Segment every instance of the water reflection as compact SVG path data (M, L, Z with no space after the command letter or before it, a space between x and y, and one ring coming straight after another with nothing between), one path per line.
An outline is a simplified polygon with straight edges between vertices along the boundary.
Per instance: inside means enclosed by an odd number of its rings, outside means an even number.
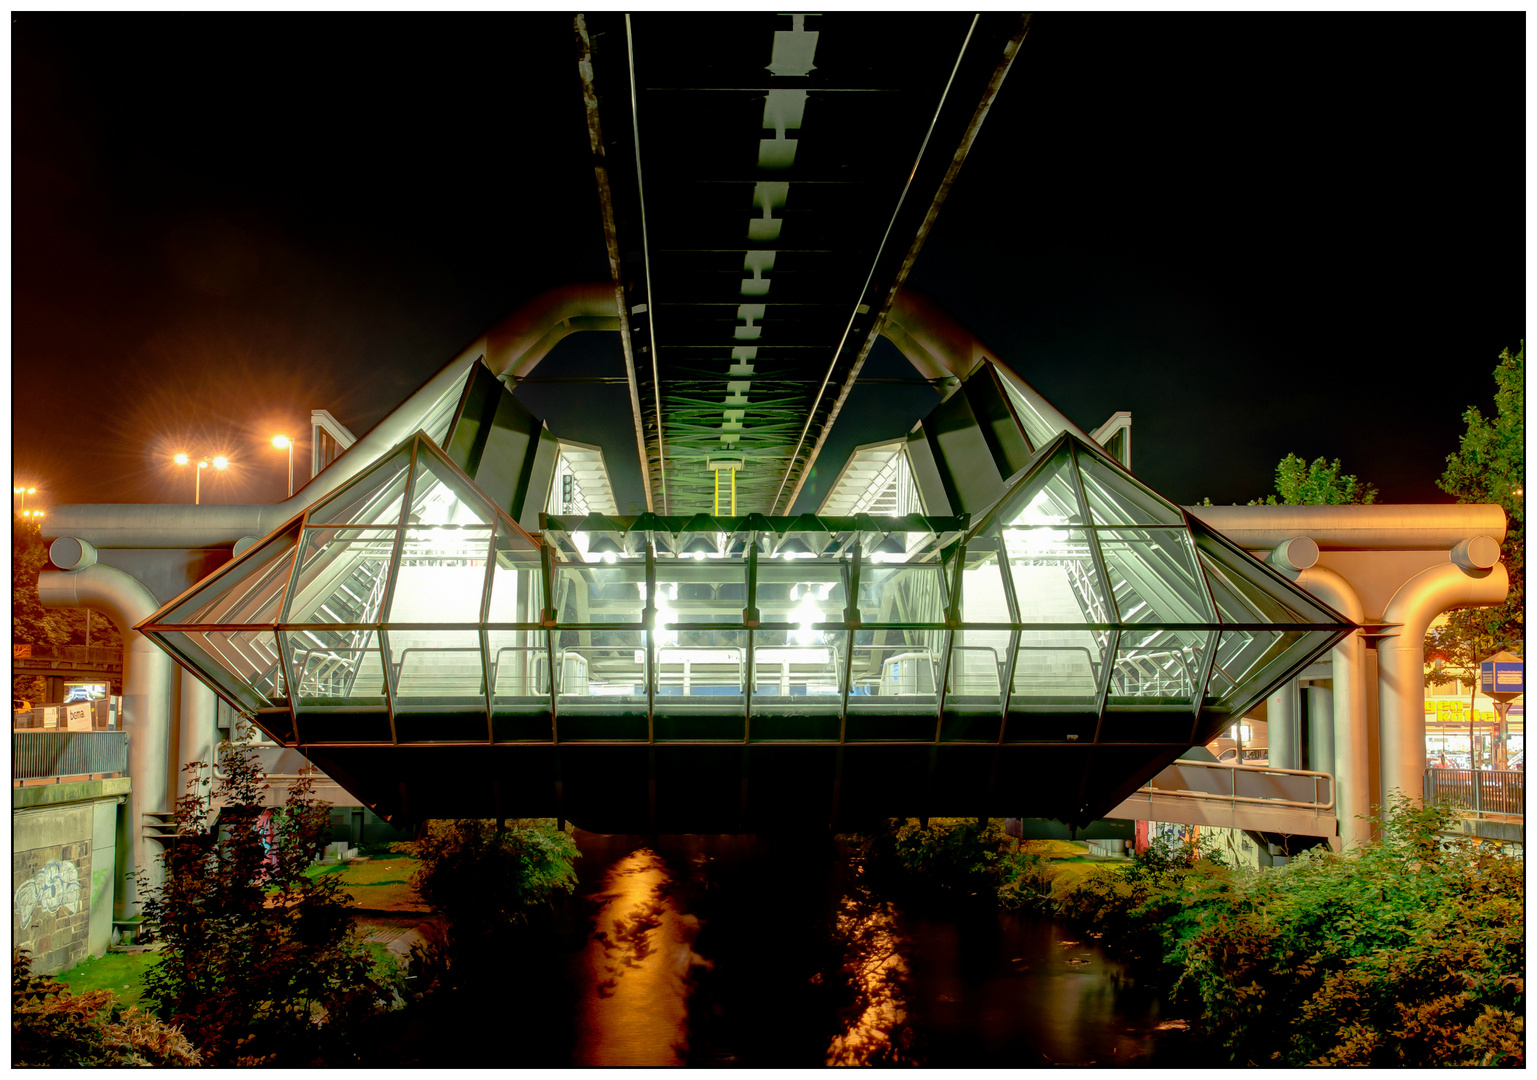
M826 1065L914 1064L911 1054L911 1030L905 1023L907 1018L905 980L909 970L903 956L905 941L899 930L896 911L892 903L875 903L862 889L854 896L844 898L834 930L844 944L844 976L850 980L855 1002L845 1023L845 1030L833 1038L827 1050Z
M573 1064L643 1066L683 1064L687 1051L687 1007L693 966L703 963L691 948L698 929L698 920L679 911L668 891L672 881L663 858L644 846L613 862L591 899L600 904L591 938L578 959L578 981L587 992L580 994L584 1006L578 1018Z

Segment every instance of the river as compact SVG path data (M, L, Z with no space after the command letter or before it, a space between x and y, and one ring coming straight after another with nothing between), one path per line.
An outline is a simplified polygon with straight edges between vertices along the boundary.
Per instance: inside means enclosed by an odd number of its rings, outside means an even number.
M1155 992L1135 984L1100 948L1048 920L999 912L983 902L926 911L884 898L865 886L862 866L830 838L709 836L632 837L579 833L577 905L588 929L584 946L569 954L560 997L570 1003L571 1065L762 1067L905 1064L940 1067L1133 1066L1154 1064L1167 1031Z

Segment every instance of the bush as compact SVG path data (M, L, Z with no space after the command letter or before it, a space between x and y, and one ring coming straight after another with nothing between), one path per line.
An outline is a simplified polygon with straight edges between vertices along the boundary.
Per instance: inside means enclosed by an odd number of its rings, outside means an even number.
M1064 913L1104 937L1113 949L1162 968L1176 1000L1196 1010L1198 1033L1235 1063L1268 1066L1337 1065L1405 1066L1523 1064L1524 880L1521 861L1462 837L1447 836L1448 813L1398 803L1382 818L1382 840L1343 857L1318 848L1275 870L1231 870L1196 855L1161 852L1137 860L1124 876L1093 875L1060 897Z
M933 893L957 895L992 895L996 890L1005 853L1014 844L994 818L983 825L975 818L931 818L925 827L915 819L908 819L895 828L892 847L896 859L911 883Z
M323 848L329 828L329 806L315 799L307 775L294 784L283 807L269 810L261 804L265 783L245 726L219 748L224 774L211 787L224 806L214 821L202 796L211 783L201 762L188 765L188 794L178 801L176 839L165 852L165 884L147 897L143 911L162 947L161 960L147 978L146 998L157 1003L159 1015L187 1029L209 1064L338 1065L354 1060L347 1046L348 1030L386 1001L389 994L369 975L373 960L356 933L346 896L332 874L312 878L304 872Z
M13 950L13 999L12 1066L108 1067L201 1065L201 1056L178 1029L132 1007L121 1009L111 991L100 989L74 996L66 985L31 972L31 955L25 950Z

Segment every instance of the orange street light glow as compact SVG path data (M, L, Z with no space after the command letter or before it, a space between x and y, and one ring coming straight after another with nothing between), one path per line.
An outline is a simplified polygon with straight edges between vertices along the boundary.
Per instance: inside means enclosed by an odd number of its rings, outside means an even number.
M290 444L290 439L285 435L277 435L272 438L272 445L277 448L287 448Z
M189 461L189 456L185 453L177 453L174 457L174 462L179 465L186 465Z

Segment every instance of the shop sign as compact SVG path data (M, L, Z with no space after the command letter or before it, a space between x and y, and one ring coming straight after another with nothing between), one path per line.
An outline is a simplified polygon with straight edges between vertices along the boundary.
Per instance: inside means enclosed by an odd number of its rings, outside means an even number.
M1496 658L1484 661L1481 665L1481 692L1492 697L1496 696L1505 699L1524 693L1523 662L1517 659Z

